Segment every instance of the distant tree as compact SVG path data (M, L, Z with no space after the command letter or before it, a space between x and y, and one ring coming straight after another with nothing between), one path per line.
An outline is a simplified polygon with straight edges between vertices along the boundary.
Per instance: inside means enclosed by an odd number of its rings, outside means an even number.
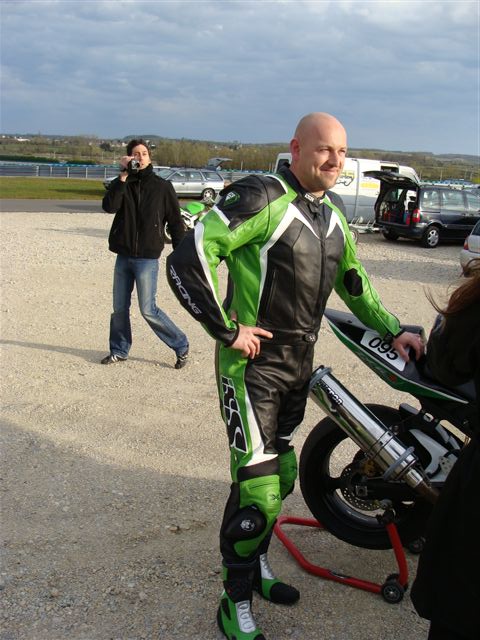
M140 136L151 140L152 150L152 158L155 164L170 166L189 166L198 167L205 166L210 157L227 157L232 159L225 168L233 170L252 170L271 171L278 153L288 151L288 143L254 144L241 143L235 140L230 142L220 142L183 139L179 140L154 136ZM10 135L0 139L2 155L5 159L18 159L36 161L40 158L52 161L71 161L73 157L80 162L89 162L101 164L115 164L120 156L124 154L124 140L100 140L95 136L60 136L55 139L48 136L25 134L29 141L20 142ZM480 172L477 158L473 156L440 156L427 152L406 152L359 148L349 150L349 156L387 160L414 167L422 180L449 179L461 178L475 182L480 182Z

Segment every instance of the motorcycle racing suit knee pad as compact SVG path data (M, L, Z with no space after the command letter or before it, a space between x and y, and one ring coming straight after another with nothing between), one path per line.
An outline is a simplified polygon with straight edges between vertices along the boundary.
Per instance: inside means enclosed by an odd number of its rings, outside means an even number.
M293 491L298 472L298 468L296 455L293 448L286 452L279 454L278 458L279 466L280 488L282 500Z
M280 512L282 501L280 490L279 475L272 475L253 478L239 482L239 508L226 524L223 529L222 536L230 542L236 555L243 559L251 557L257 550L262 541L272 528Z

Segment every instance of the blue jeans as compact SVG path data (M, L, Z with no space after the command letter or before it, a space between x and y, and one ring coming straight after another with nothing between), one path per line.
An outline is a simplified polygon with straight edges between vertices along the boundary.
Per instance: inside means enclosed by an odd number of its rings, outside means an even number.
M152 259L136 258L117 255L114 272L113 291L113 310L110 323L110 353L126 359L132 344L130 316L131 294L136 283L139 307L142 315L152 329L159 338L179 355L183 355L188 350L188 341L187 337L156 304L157 283L159 266L158 259Z

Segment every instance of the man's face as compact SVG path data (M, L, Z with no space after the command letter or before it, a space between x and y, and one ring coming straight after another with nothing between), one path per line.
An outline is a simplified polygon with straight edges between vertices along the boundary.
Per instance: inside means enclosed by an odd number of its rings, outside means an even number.
M141 144L136 146L132 150L131 154L134 158L134 159L140 162L140 169L145 169L151 162L148 148Z
M318 196L334 186L343 168L347 150L346 134L342 125L336 121L325 120L311 123L309 127L303 131L291 141L292 163L291 170L305 189Z

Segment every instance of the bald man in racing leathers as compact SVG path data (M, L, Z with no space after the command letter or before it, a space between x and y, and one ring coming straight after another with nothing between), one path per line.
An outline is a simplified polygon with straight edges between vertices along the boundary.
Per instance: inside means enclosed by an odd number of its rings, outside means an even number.
M329 114L313 113L301 119L291 143L292 165L274 176L249 176L225 188L213 208L167 259L167 273L171 287L184 307L217 342L216 365L221 410L230 443L232 484L220 532L224 588L217 616L219 627L229 640L264 640L251 612L252 589L273 603L292 604L299 599L299 591L274 577L267 558L268 544L284 498L292 491L298 470L291 439L304 414L314 350L324 309L333 287L356 316L388 340L406 360L406 346L413 346L418 357L422 349L418 336L401 331L399 321L384 308L358 259L339 196L326 190L334 185L342 169L347 151L344 127ZM220 300L216 269L223 259L229 270L229 284L225 303Z

